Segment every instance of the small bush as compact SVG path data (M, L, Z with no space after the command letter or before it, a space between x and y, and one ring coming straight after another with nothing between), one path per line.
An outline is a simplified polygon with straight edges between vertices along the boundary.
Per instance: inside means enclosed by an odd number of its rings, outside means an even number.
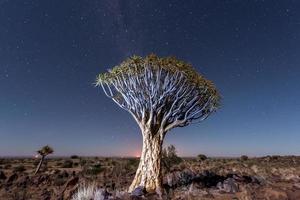
M169 171L171 168L172 167L179 164L183 161L182 158L178 157L177 154L175 146L171 145L164 149L163 148L162 155L162 161L163 167L167 170L165 171Z
M201 162L207 159L207 156L203 154L199 154L197 157L197 160Z
M280 157L279 155L271 155L273 156L268 155L264 157L264 159L266 162L270 162L277 161L281 158Z
M278 155L275 155L271 156L271 158L272 162L273 161L281 159L280 158L280 156Z
M100 164L96 164L89 166L84 169L84 173L88 175L97 175L101 172L103 171L103 170Z
M242 161L247 161L249 159L248 156L244 155L242 155L240 159Z
M80 157L77 155L73 155L69 158L74 159L78 159Z
M24 166L22 165L17 165L19 166L15 166L13 169L14 172L24 172L26 170Z
M4 169L9 169L13 166L10 164L6 164L5 166L4 164Z
M73 161L71 160L66 160L62 163L61 167L64 168L72 168L73 166Z

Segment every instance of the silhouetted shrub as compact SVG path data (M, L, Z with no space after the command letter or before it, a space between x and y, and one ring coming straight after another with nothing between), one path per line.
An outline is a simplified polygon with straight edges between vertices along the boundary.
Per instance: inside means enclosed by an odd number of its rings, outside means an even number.
M264 161L268 162L275 161L279 160L280 158L280 156L278 155L274 155L272 156L268 155L264 157Z
M207 156L203 154L199 154L197 157L197 160L201 162L207 159Z
M103 171L103 170L100 164L93 164L95 165L87 166L86 166L83 172L88 175L96 175Z
M74 159L78 159L80 157L77 155L73 155L69 158Z
M280 156L278 155L273 155L272 157L271 155L271 160L276 161L274 160L279 160L280 158Z
M163 149L162 154L162 166L168 171L170 170L172 166L180 164L183 160L179 157L178 158L175 146L171 145L166 148Z
M248 156L244 155L242 155L240 159L241 161L245 161L249 159Z

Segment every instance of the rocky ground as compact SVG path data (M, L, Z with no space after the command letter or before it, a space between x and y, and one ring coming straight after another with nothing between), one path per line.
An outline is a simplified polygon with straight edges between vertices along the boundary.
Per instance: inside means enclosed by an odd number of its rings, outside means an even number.
M279 156L268 156L263 158L239 159L209 158L205 160L201 160L193 158L183 159L181 163L164 168L164 190L163 199L173 199L204 200L208 199L227 200L237 199L242 200L300 200L300 157L290 156L281 157ZM71 199L72 195L77 192L78 188L84 185L94 184L98 188L102 188L103 192L101 196L107 199L158 199L156 195L144 193L141 187L134 192L136 196L131 196L125 192L132 180L138 164L138 159L130 158L94 158L72 156L72 158L53 158L47 159L41 170L37 175L33 175L38 159L24 158L4 158L0 159L0 199L11 200L56 200Z

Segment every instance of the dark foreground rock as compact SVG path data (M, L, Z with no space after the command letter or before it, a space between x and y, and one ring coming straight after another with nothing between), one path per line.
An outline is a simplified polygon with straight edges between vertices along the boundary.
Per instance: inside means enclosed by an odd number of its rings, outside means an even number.
M235 193L239 191L238 185L235 179L231 178L229 178L225 180L222 182L224 183L220 182L217 184L217 188L221 190L222 191L229 193Z
M146 189L144 187L140 186L136 188L132 191L131 196L137 197L141 197L145 195L146 193Z

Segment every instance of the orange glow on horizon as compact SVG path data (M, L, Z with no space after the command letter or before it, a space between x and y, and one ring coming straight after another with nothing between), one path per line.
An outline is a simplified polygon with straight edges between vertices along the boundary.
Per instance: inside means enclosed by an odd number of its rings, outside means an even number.
M141 156L141 152L139 151L137 151L133 154L135 158L140 158Z

